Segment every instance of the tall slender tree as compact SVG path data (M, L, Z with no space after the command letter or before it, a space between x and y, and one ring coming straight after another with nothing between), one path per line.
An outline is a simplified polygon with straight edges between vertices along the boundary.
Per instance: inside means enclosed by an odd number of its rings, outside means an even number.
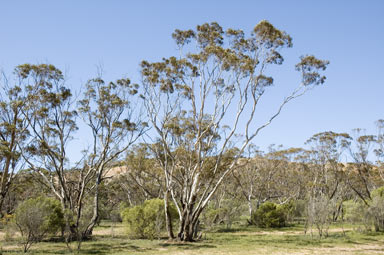
M76 184L76 172L72 170L67 154L67 147L77 129L77 113L74 106L74 101L70 89L66 86L63 73L53 65L45 64L35 65L25 64L17 67L16 72L21 79L21 82L27 93L25 100L27 107L23 112L23 116L26 120L28 124L28 129L31 135L28 143L22 151L23 158L26 162L28 167L42 179L42 183L45 184L60 201L64 211L74 212L78 209ZM72 237L77 233L77 225L68 219L67 224Z
M138 85L131 83L129 79L120 79L115 82L106 83L100 78L88 80L83 98L80 102L79 112L92 133L92 140L90 148L85 151L86 154L84 158L83 167L80 171L80 175L94 178L92 187L93 197L93 215L84 233L85 237L91 235L94 227L99 219L99 189L108 172L117 161L122 159L123 153L127 151L147 129L147 125L143 120L139 111L140 109L135 96L138 91Z
M314 86L324 83L325 77L318 72L327 68L328 61L318 59L310 55L302 57L296 68L302 75L302 79L298 86L277 106L277 110L261 125L257 125L256 109L266 90L273 85L273 78L267 75L266 68L272 65L281 65L284 59L281 53L281 49L292 47L292 39L286 32L279 30L267 21L261 21L253 30L248 38L242 30L230 29L226 31L216 22L200 25L194 30L176 30L173 35L179 50L179 56L166 58L159 62L143 61L141 65L145 105L151 125L158 134L154 150L156 157L164 172L165 178L165 208L169 238L174 237L167 208L170 200L174 201L179 214L180 225L177 236L180 240L191 241L194 237L200 214L225 178L235 167L244 150L253 139L279 115L286 104L305 93ZM239 149L233 150L237 143ZM228 163L228 158L233 159Z

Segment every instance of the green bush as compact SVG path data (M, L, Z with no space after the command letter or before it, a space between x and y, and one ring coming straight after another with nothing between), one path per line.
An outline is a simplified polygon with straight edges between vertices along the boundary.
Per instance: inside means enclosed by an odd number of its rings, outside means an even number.
M204 210L200 218L202 223L206 229L213 229L214 225L219 223L221 224L225 224L227 229L231 229L233 222L240 221L241 216L243 212L247 210L246 205L239 199L223 199L220 204L220 207L215 207L212 203L207 206Z
M370 204L369 205L368 212L372 219L375 230L376 231L384 231L384 186L373 191L371 195L372 195L372 200Z
M344 208L343 216L345 220L351 223L365 223L363 224L368 223L367 207L363 202L359 200L357 201L352 200L348 200L343 202L343 210Z
M220 221L220 215L222 211L221 208L216 208L210 204L206 208L203 212L200 218L203 224L206 229L211 230L214 226L214 225Z
M37 197L39 198L29 199L19 205L16 210L12 221L21 235L25 253L33 243L41 241L46 235L55 233L64 226L64 215L59 201L51 198L43 197Z
M366 231L370 231L374 226L375 231L384 231L384 186L372 191L371 195L372 199L368 201L368 205L364 204L361 200L355 201L350 200L343 203L345 210L345 219L353 223L362 223L364 226Z
M165 229L164 200L159 199L152 199L146 201L141 205L126 208L122 210L121 215L122 218L127 230L127 234L132 238L146 238L151 239L160 237L161 232ZM174 220L177 216L177 212L175 207L171 205L170 208L171 215Z
M271 202L266 202L261 205L260 206L251 217L251 223L259 227L264 228L277 228L284 227L286 223L286 215L285 210L287 209L283 206L279 206Z
M298 219L302 219L305 217L305 213L308 201L301 199L297 199L299 200L291 200L289 204L292 206L291 213L289 217L292 219L290 220Z

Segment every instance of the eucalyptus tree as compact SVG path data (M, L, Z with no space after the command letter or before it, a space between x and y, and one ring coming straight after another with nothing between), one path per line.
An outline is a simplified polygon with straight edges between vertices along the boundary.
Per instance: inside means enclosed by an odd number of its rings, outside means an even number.
M3 204L14 180L15 174L24 166L20 148L25 145L25 141L29 134L27 128L27 122L23 115L26 107L25 100L25 90L20 86L19 81L21 77L17 75L15 80L16 84L10 84L10 82L4 74L1 84L0 101L0 219L3 215Z
M248 156L239 162L238 167L232 171L233 181L237 187L235 190L236 193L240 193L247 202L250 217L252 216L254 209L254 202L257 198L257 205L258 205L261 197L261 193L260 182L263 176L261 166L259 162L263 160L263 152L256 150L250 149L254 146L249 146Z
M27 108L24 112L24 116L28 122L31 139L26 147L23 151L23 155L30 168L38 173L56 196L59 198L64 208L70 207L72 202L70 189L66 173L68 160L66 154L66 147L77 127L75 120L76 116L76 112L72 107L72 95L69 89L64 86L64 77L61 71L52 65L41 64L37 65L24 64L17 67L16 71L21 77L28 94L26 98Z
M337 196L340 186L342 186L345 180L344 171L343 172L344 166L341 162L341 158L345 150L349 148L352 139L348 133L337 133L330 131L315 134L305 143L311 146L311 158L312 162L311 167L311 181L312 185L311 196L324 195L330 199L332 199Z
M125 153L147 129L147 125L143 120L139 111L138 101L136 99L136 95L138 91L138 84L132 84L129 79L120 79L115 82L106 83L103 79L99 78L88 80L83 97L79 102L80 106L79 111L84 121L89 128L92 135L90 146L85 152L83 166L80 170L80 175L84 176L84 180L92 179L93 205L93 216L85 230L84 235L86 236L90 235L99 218L99 191L100 185L107 177L108 170L112 168L113 164L122 159ZM81 187L86 187L84 182Z
M310 172L308 186L308 198L309 200L307 210L308 214L306 227L312 227L314 224L318 230L320 237L324 234L327 235L329 225L332 221L336 220L342 211L342 203L348 199L347 194L346 176L344 172L344 166L340 161L343 153L350 145L352 138L347 133L337 133L330 131L314 134L306 143L311 146L310 157L311 160L309 166Z
M250 217L254 212L254 210L258 208L263 203L269 200L273 200L279 204L283 204L294 198L298 198L302 185L300 182L300 170L293 160L294 156L303 152L303 149L295 148L284 150L276 150L271 147L268 153L258 153L252 157L244 158L240 160L237 167L233 171L234 181L239 189L243 197L247 201Z
M303 199L304 196L307 189L308 165L307 157L308 151L301 148L289 148L287 149L281 149L267 153L267 158L270 163L267 165L277 165L277 171L272 177L270 186L273 186L273 193L269 196L279 204L285 204L292 200Z
M349 175L348 182L349 186L362 201L367 205L372 198L371 191L379 187L378 178L379 180L379 173L370 160L370 155L374 150L374 146L376 142L377 137L373 135L368 135L364 133L364 130L358 128L354 129L353 142L349 148L350 155L352 159L352 164L348 164L348 171Z
M28 94L26 100L28 106L24 114L31 136L27 147L23 151L23 157L30 168L42 178L43 182L61 202L63 208L67 216L66 221L69 234L68 240L78 240L78 250L82 240L92 234L92 230L99 218L99 192L101 183L105 180L107 171L134 142L142 135L146 126L144 122L140 121L140 115L136 113L136 105L133 100L133 96L137 93L137 85L131 84L128 79L120 79L115 82L105 83L102 79L98 78L88 81L83 97L77 103L70 90L65 84L64 76L61 71L52 65L26 65L17 66L17 71L22 79ZM84 152L83 158L77 164L67 156L69 144L78 129L79 114L90 129L90 146ZM91 215L85 214L85 205L91 208ZM89 197L93 197L93 202L89 203ZM84 142L88 137L82 137Z
M383 194L384 178L383 170L384 154L384 137L383 133L384 127L384 121L379 119L376 123L378 131L376 135L366 135L360 129L356 129L355 144L354 148L351 148L351 152L354 162L353 167L351 170L350 186L357 195L366 205L358 208L363 212L362 215L365 222L370 222L366 225L370 228L372 223L376 231L381 231L384 227L384 216L383 212L384 198ZM372 162L372 152L374 152L376 156L376 163Z
M261 21L253 30L250 36L246 36L242 30L236 29L225 30L216 22L200 25L194 30L175 30L173 37L179 50L179 56L166 58L159 62L142 61L141 70L144 102L151 125L157 133L156 145L153 149L165 176L165 212L171 198L175 204L179 214L180 225L177 236L181 240L191 241L200 215L222 182L234 168L248 144L280 114L285 105L317 85L323 84L326 78L318 71L327 69L328 61L318 59L311 55L303 56L295 69L300 72L302 78L298 85L277 107L276 111L262 125L257 125L256 108L267 89L273 85L273 78L267 75L266 68L272 65L281 65L284 59L281 53L281 49L292 47L292 39L286 32L279 30L267 21ZM174 237L171 225L168 223L168 234L170 238ZM167 222L170 223L169 213L166 213ZM235 144L239 149L233 151Z
M124 161L124 171L117 180L118 184L124 191L129 206L134 206L142 203L146 200L157 198L161 198L164 192L163 191L163 173L156 161L152 156L150 151L145 144L141 144L132 147L127 153L127 157Z
M46 185L60 201L64 211L75 211L77 205L76 196L76 184L75 172L70 170L71 166L67 154L67 149L68 143L72 140L74 133L78 128L76 123L77 115L74 105L74 101L70 89L66 87L63 73L53 65L43 64L37 65L25 64L17 67L16 72L20 78L20 82L25 89L27 94L25 101L27 107L23 112L23 116L26 120L28 124L28 129L31 135L27 145L22 150L23 158L31 170L39 175L42 180L42 184ZM71 232L75 232L76 226L67 222Z

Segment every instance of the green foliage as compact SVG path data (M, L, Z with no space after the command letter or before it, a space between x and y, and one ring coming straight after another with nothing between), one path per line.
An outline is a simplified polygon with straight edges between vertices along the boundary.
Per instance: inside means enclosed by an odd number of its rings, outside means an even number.
M286 223L293 220L296 217L300 217L301 213L297 211L301 209L299 209L302 205L296 202L296 201L291 200L288 202L277 206L279 211L283 212L285 220L285 224Z
M355 223L362 223L367 231L371 230L372 226L374 227L375 231L384 231L384 186L374 190L371 194L372 198L368 206L361 201L353 201L351 200L344 202L345 214L345 218L349 221Z
M343 202L344 214L344 219L351 223L356 224L361 224L364 228L364 230L370 230L372 225L372 221L367 212L367 206L360 200L356 201L352 200L348 200L348 201ZM359 231L362 230L359 226L358 228Z
M5 226L10 222L12 221L13 215L9 214L5 214L1 219L0 217L0 229L3 229L4 227Z
M381 187L373 191L371 195L372 195L372 200L369 206L368 211L368 212L372 219L374 227L376 231L384 231L384 186Z
M51 198L41 196L36 198L27 200L20 204L16 210L14 218L15 223L23 230L32 231L32 234L40 232L44 232L53 234L57 232L64 224L64 215L61 207L60 202L52 198ZM34 229L27 229L31 227Z
M220 185L235 167L238 159L252 140L280 114L282 108L290 101L304 94L309 88L324 83L325 77L320 73L328 66L328 61L318 59L313 56L303 56L296 68L302 75L302 82L280 105L279 110L271 116L266 124L258 126L255 111L266 90L274 84L274 79L265 72L267 66L281 65L284 59L280 52L285 48L292 48L292 38L285 32L276 28L264 19L247 36L242 30L230 28L225 30L216 22L207 23L197 26L195 30L177 30L172 35L180 51L180 56L165 58L158 62L141 61L144 105L151 123L158 134L156 138L159 147L155 152L156 159L162 162L163 169L167 179L164 189L171 191L183 210L182 228L178 235L183 240L189 240L194 235L190 233L194 228L189 225L195 225L200 214L194 212L202 210ZM227 210L228 225L230 225L232 212ZM245 123L244 130L238 125L239 121ZM238 144L240 149L228 153ZM270 223L278 226L284 223ZM225 160L228 156L232 161ZM164 162L169 158L173 160Z
M297 199L299 200L292 201L290 202L293 206L291 213L288 218L291 217L293 217L291 218L293 221L293 218L303 218L305 216L305 212L307 204L307 201L306 201L302 199Z
M152 199L146 201L141 205L126 208L122 210L121 215L123 222L126 226L127 234L132 238L138 238L151 239L160 237L161 231L165 229L164 201L160 199ZM176 208L170 204L170 210L172 218L176 218L177 214Z
M220 202L220 207L216 208L215 206L209 205L204 211L201 218L202 222L207 229L211 229L214 225L219 223L221 224L225 224L227 229L232 227L233 222L239 220L242 212L246 210L243 202L239 199L230 198L232 199L225 199Z
M221 208L216 208L210 204L203 212L201 218L202 223L203 223L205 228L209 230L213 228L213 227L218 221L219 215L220 217Z
M284 227L286 224L286 216L287 212L290 207L288 206L280 206L275 204L271 202L265 202L259 207L251 217L251 223L258 226L258 227L267 228L277 228Z
M375 197L384 199L384 186L383 186L379 188L378 188L371 193L372 197L375 198Z
M24 247L24 252L26 252L29 248L32 243L41 241L47 234L55 234L58 230L64 226L64 215L60 203L56 200L51 198L43 197L38 197L33 199L29 199L20 204L16 210L13 220L13 222L22 236L22 240Z

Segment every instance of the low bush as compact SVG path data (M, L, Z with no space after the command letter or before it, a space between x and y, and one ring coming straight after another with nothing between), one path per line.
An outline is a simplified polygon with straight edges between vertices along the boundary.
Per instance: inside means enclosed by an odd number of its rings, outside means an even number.
M152 199L146 201L141 205L126 208L121 211L121 216L126 227L127 233L131 238L144 238L151 239L160 237L161 233L165 228L164 201L160 199ZM170 208L172 218L175 219L177 216L177 212L175 207L171 205Z
M64 215L59 201L51 198L43 197L37 197L39 198L29 199L20 204L16 210L12 222L13 224L20 233L22 237L22 243L24 247L24 252L27 252L32 244L40 241L49 234L54 234L64 226Z
M358 226L357 230L360 231L367 231L371 230L372 222L371 218L368 213L368 207L360 200L355 201L353 200L348 200L343 202L344 214L343 216L346 221L355 225Z
M384 231L384 186L372 191L371 195L372 199L367 201L368 205L363 203L363 201L359 200L356 201L350 200L343 203L345 210L345 219L352 223L356 223L363 224L366 231L371 231L372 227L377 231Z
M235 221L240 221L241 214L247 209L245 204L241 200L237 199L223 199L220 204L220 207L216 207L212 204L208 205L204 210L200 218L203 225L206 230L209 230L213 228L215 224L225 224L227 229L230 229Z
M286 224L286 209L284 206L280 206L275 204L271 202L266 202L261 205L260 206L251 217L251 224L255 225L262 228L277 228L284 227Z
M372 219L375 230L376 231L384 231L384 186L377 189L372 192L372 200L369 206L368 211L368 212Z

